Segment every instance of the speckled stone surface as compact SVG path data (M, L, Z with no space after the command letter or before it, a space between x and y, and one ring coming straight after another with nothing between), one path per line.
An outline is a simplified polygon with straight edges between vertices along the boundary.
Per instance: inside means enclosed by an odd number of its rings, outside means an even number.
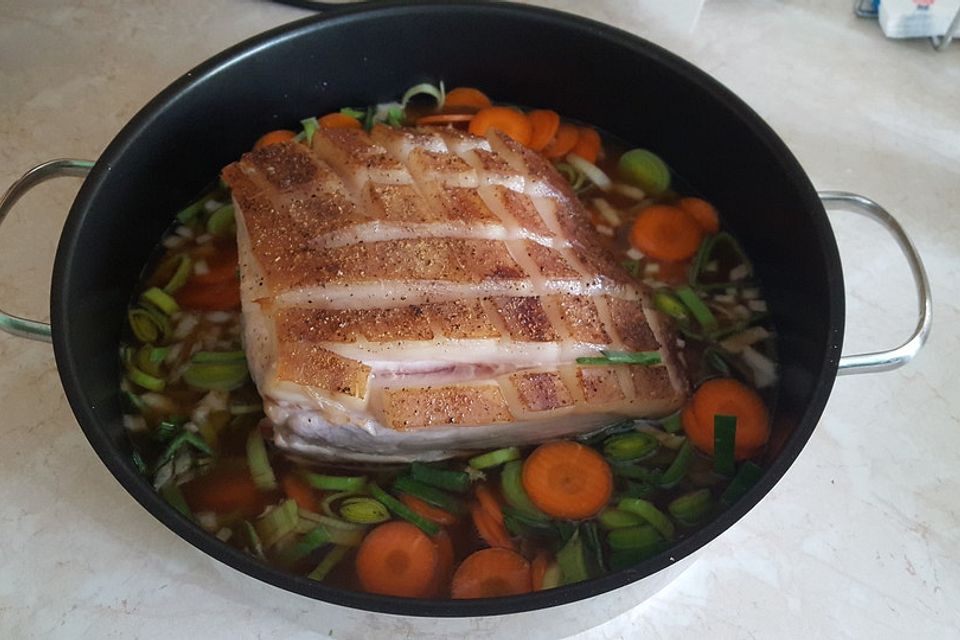
M916 362L898 372L839 378L820 425L797 462L768 497L727 533L703 550L692 567L652 599L633 607L629 590L619 594L617 607L591 601L527 619L436 622L360 613L291 595L221 566L158 524L122 490L87 445L62 395L50 346L0 335L0 638L386 638L505 637L521 629L525 637L630 638L956 638L960 620L960 320L960 42L939 55L925 42L885 41L875 23L856 20L847 1L806 0L784 3L709 0L693 33L661 27L657 16L627 0L544 3L618 25L667 47L714 75L752 105L785 140L819 188L854 190L876 198L898 216L925 258L935 297L935 332ZM54 157L95 158L133 113L172 80L210 55L252 34L305 15L302 11L255 1L162 2L157 0L74 2L8 0L0 6L0 180L3 187L34 163ZM912 329L915 311L910 278L893 242L868 220L835 214L848 292L848 352L891 346ZM43 187L23 200L0 232L0 307L38 318L46 313L50 266L60 227L78 182L66 179ZM608 621L604 612L619 608L627 611Z

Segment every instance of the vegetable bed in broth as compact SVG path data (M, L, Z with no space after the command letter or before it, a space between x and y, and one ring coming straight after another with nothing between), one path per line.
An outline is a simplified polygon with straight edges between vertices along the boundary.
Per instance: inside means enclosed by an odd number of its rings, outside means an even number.
M178 214L128 311L128 331L122 351L126 426L135 442L135 463L167 501L216 537L271 564L341 587L375 593L422 598L476 598L519 594L573 583L636 564L693 532L739 498L759 477L762 469L753 461L763 450L769 435L769 412L776 375L773 336L752 268L735 239L721 228L722 212L690 193L652 150L628 148L590 126L565 121L555 111L496 106L477 88L457 88L445 94L442 86L416 85L398 103L338 112L302 121L303 131L270 131L255 143L258 147L293 139L309 141L317 127L455 126L481 136L494 127L551 159L585 204L596 229L632 275L650 287L655 305L676 322L684 360L697 389L683 411L659 421L629 420L579 438L485 452L441 463L339 467L290 458L272 448L257 390L248 374L243 348L234 214L229 191L220 183ZM658 353L603 352L577 361L580 365L658 364Z

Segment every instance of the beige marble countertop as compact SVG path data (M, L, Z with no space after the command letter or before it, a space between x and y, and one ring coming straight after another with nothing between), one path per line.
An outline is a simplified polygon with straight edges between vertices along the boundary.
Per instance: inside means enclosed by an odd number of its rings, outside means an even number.
M703 550L691 568L656 597L605 623L589 602L569 613L567 631L599 624L578 638L693 637L729 638L900 637L950 638L960 630L960 293L960 42L939 55L927 43L884 40L876 23L854 19L848 0L708 1L693 33L673 31L629 0L586 3L567 0L544 3L608 21L664 45L717 77L753 106L790 145L817 187L858 191L879 200L898 216L925 258L935 297L935 332L916 362L898 372L839 378L820 425L797 462L767 498L726 534ZM359 638L451 637L454 626L355 612L294 596L222 567L161 526L126 494L96 457L76 424L62 393L49 346L0 335L0 638L208 638L311 637ZM57 157L95 158L121 127L147 100L190 67L245 37L304 15L302 11L255 1L91 1L71 3L6 0L0 8L0 186L41 160ZM835 219L848 290L847 352L892 345L912 328L915 312L909 275L891 240L868 221L838 214ZM0 305L10 311L45 317L52 252L78 182L67 180L43 186L16 209L0 233ZM468 637L488 637L497 621L467 621ZM560 636L557 627L528 625L527 637Z

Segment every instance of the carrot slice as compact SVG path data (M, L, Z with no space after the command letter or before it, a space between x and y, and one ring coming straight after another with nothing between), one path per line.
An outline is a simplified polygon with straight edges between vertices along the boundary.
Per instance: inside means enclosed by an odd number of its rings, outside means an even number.
M188 505L193 512L210 511L221 514L238 513L245 516L254 516L263 510L268 501L254 483L250 473L246 468L224 468L183 484L182 493Z
M239 308L241 303L239 282L227 282L209 285L199 284L190 282L175 293L174 297L182 308L192 310L217 311L227 311Z
M364 590L371 593L408 597L425 597L433 587L439 561L439 551L434 541L414 525L404 521L392 521L378 526L365 536L357 553L355 567L358 578Z
M561 123L558 128L555 137L544 147L543 152L545 156L551 159L559 158L565 156L575 147L579 138L580 132L579 128L573 125L566 123Z
M421 117L415 123L420 126L429 125L443 125L470 122L474 118L474 114L452 113L445 114L435 114Z
M524 146L529 146L533 130L530 120L524 114L512 108L496 106L498 107L489 107L478 111L470 122L469 133L479 136L485 136L490 129L499 130Z
M457 569L453 577L451 588L451 594L453 599L500 597L528 593L531 589L530 565L520 554L507 549L491 548L477 551L466 558Z
M697 251L703 236L703 230L690 214L679 208L667 205L652 205L642 210L633 223L630 234L630 244L654 260L673 262L681 262L693 256Z
M596 515L609 501L613 489L612 474L609 465L599 453L582 444L568 441L558 441L540 445L524 462L521 478L523 487L531 500L540 510L554 517L574 519L584 519Z
M687 212L693 217L706 233L711 234L719 233L720 223L718 213L715 207L707 201L700 198L692 197L686 197L681 199L677 202L677 206Z
M318 125L323 128L336 128L359 129L363 127L357 119L342 113L334 112L323 116L318 119Z
M587 127L580 127L579 134L576 144L571 151L591 163L595 163L600 153L602 146L602 142L599 134L594 129Z
M539 550L535 556L531 564L531 582L532 590L537 591L542 590L543 586L544 578L550 562L550 555L544 550Z
M503 525L503 515L500 502L491 488L485 484L478 484L475 490L476 497L480 505L494 520L499 525Z
M458 87L447 93L444 104L444 108L454 107L471 108L475 110L481 110L492 106L492 103L488 96L478 89L470 87Z
M557 112L550 110L533 110L528 113L527 116L531 123L532 129L532 135L529 147L534 150L539 151L543 150L554 138L560 125L560 117Z
M681 414L684 430L692 443L702 451L712 455L714 448L714 419L716 415L736 416L735 447L734 454L737 461L754 456L765 445L770 435L769 414L762 400L754 390L735 380L727 378L709 380L701 385L695 393L691 403Z
M208 270L204 273L195 273L190 277L189 282L201 284L217 284L229 281L238 282L238 248L234 245L219 248L212 256L205 260Z
M293 139L297 135L293 131L287 130L276 130L267 133L258 139L254 145L253 149L259 149L263 147Z
M320 512L320 506L312 488L297 475L293 473L289 473L283 477L281 482L283 490L287 497L294 500L300 508L316 513Z
M484 508L477 504L471 507L471 513L475 527L479 535L486 543L492 547L500 547L509 549L513 549L513 544L504 526L496 521Z
M457 517L447 511L434 506L414 496L407 494L401 494L400 499L407 507L423 517L431 521L441 525L451 525L457 523Z

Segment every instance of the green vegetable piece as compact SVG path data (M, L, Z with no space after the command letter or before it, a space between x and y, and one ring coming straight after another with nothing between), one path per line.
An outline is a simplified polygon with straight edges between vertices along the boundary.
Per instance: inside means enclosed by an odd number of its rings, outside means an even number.
M376 499L385 505L388 509L399 517L412 523L430 536L436 535L439 531L439 526L435 523L421 516L382 489L375 483L370 483L369 488L371 495Z
M660 541L644 547L633 549L624 549L615 551L611 554L609 562L610 570L615 571L627 568L632 567L664 550L669 547L670 543L661 539Z
M621 462L643 459L655 453L659 447L659 443L656 438L646 433L635 432L616 435L609 438L603 443L603 451L605 456L612 461Z
M300 121L303 128L304 139L306 140L307 145L312 145L312 139L316 131L319 127L318 121L314 116Z
M157 287L152 287L141 293L141 300L150 304L168 316L172 315L181 309L175 299L163 290Z
M634 149L622 154L618 164L619 175L626 181L641 188L649 195L658 196L665 192L670 186L670 170L660 157L645 149Z
M642 482L627 481L625 490L620 493L621 497L640 498L649 499L658 492L658 488L655 484L648 482Z
M437 104L437 109L442 109L445 102L445 90L443 81L441 81L438 87L428 83L424 83L418 84L412 87L405 92L401 100L401 105L405 108L410 100L417 95L426 95L435 99Z
M690 320L690 315L686 306L675 296L665 291L657 291L654 295L654 305L661 311L670 317L681 322L686 322Z
M174 481L170 481L163 486L160 491L162 497L179 512L190 520L194 520L194 516L185 499L179 486Z
M625 498L620 501L617 507L619 510L638 515L651 525L655 527L664 538L671 539L673 538L675 530L673 522L650 502L646 500L638 498Z
M758 465L752 461L747 461L741 465L736 475L721 496L720 500L725 506L730 506L745 494L760 478L763 474L763 469Z
M351 523L368 524L375 524L387 521L390 517L388 509L381 503L373 498L361 497L344 499L340 507L340 514L342 518Z
M673 461L664 473L659 484L660 488L668 489L677 485L683 478L686 474L693 460L695 452L692 444L689 440L685 440Z
M209 390L223 390L228 391L238 388L244 384L248 375L248 371L245 361L232 363L193 363L183 372L183 380L189 385L198 389Z
M128 321L135 337L142 343L154 343L165 338L169 330L169 322L164 323L157 320L154 314L147 310L141 307L128 309Z
M246 363L246 359L245 352L241 350L223 352L215 351L200 351L193 355L191 359L191 364L229 364Z
M331 536L327 529L321 525L312 529L294 544L284 549L278 556L278 561L283 565L290 566L301 560L310 554L331 541Z
M179 451L183 446L190 445L195 449L209 456L213 456L213 452L205 441L198 434L188 431L182 431L170 441L162 456L158 460L155 465L155 468L159 468L171 460Z
M634 352L602 351L602 357L578 357L576 360L578 364L589 365L639 365L648 366L660 364L662 360L659 352L655 351Z
M394 490L417 497L434 506L454 514L462 514L465 510L463 504L455 498L441 490L417 481L406 475L401 475L395 481L393 486Z
M254 526L264 548L270 548L287 535L294 531L299 520L296 502L289 498L257 520Z
M235 212L232 204L227 204L215 210L208 218L206 228L208 232L216 236L226 236L236 234L236 229Z
M334 491L357 492L363 490L366 484L367 480L366 476L338 476L313 473L308 473L304 476L308 483L315 488L326 491Z
M269 491L278 488L276 477L272 469L265 443L259 429L254 428L249 434L246 445L247 463L255 486L264 491Z
M138 472L143 475L147 475L148 471L147 466L142 457L139 451L135 450L131 454L131 459Z
M324 557L314 570L308 574L308 578L318 581L322 581L337 564L346 556L351 547L343 546L334 546Z
M703 329L705 331L709 333L717 329L718 325L717 319L693 289L688 286L684 286L676 290L676 295L690 311L693 316Z
M229 413L232 415L242 415L253 414L262 412L262 403L233 403L229 405Z
M240 524L240 532L241 538L244 542L246 549L259 559L264 560L265 556L262 542L254 526L247 520L242 520Z
M522 455L518 447L509 447L488 452L469 459L468 464L474 469L481 470L500 466L510 461L519 459Z
M700 285L700 277L703 273L706 265L714 259L716 252L724 248L728 250L736 263L746 265L748 279L753 273L753 266L736 239L727 232L721 232L705 239L693 261L689 274L689 281L692 286ZM721 288L734 287L744 285L743 281L725 283L716 283L706 286L712 288Z
M171 295L184 286L192 273L192 261L188 254L182 254L179 258L177 267L167 284L163 287L163 291Z
M735 440L737 420L735 416L721 415L715 415L714 420L714 471L721 475L732 477L736 471L735 456Z
M151 391L159 392L165 389L166 383L163 379L148 374L129 364L126 371L128 380L138 386Z
M189 224L201 214L203 213L205 205L210 196L211 195L207 195L192 203L176 214L177 221L185 225Z
M558 562L551 562L544 573L541 590L552 589L561 585L563 575Z
M609 532L607 540L611 548L616 551L630 549L642 549L650 547L660 542L664 539L656 527L649 524L642 524L644 525L616 529Z
M652 484L659 484L663 475L663 471L645 466L626 463L616 463L610 466L613 474L618 477L626 478Z
M154 430L152 435L158 442L167 442L171 440L181 431L184 420L178 417L170 417L160 422Z
M666 432L673 434L679 433L682 429L682 423L681 414L678 412L664 419L661 423L661 425Z
M683 526L691 527L703 522L710 513L713 506L712 494L709 489L701 489L676 498L669 503L668 510L675 520Z
M375 122L375 118L377 110L375 106L368 106L362 116L362 126L363 130L368 132L371 131L373 126Z
M469 475L464 472L436 468L415 461L410 468L410 474L413 479L434 487L463 494L469 490L471 483Z
M501 490L506 503L528 518L539 521L546 521L551 519L535 506L526 493L522 485L522 474L523 460L514 460L505 464L501 473Z
M561 584L565 585L583 581L590 577L589 569L582 539L579 530L575 530L573 534L558 552L556 558L562 575Z
M387 124L392 127L402 127L405 116L405 112L403 108L399 107L392 107L388 109L387 116Z
M361 120L366 116L367 110L362 111L348 107L340 108L340 113L348 116L358 120Z
M603 548L600 539L597 524L592 521L581 524L580 528L584 546L585 557L588 568L588 572L591 577L599 575L605 572L605 564Z
M611 507L606 507L600 514L598 518L600 525L604 528L609 530L642 525L645 521L640 516Z

